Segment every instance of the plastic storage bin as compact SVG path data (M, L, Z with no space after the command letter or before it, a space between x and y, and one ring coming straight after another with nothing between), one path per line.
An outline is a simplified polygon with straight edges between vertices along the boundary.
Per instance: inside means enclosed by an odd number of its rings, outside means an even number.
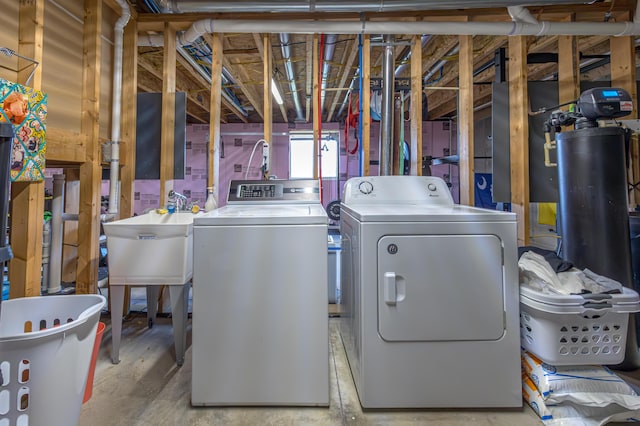
M548 364L555 365L619 364L624 359L628 325L629 313L640 311L640 298L634 290L623 288L623 293L618 294L553 295L539 292L524 286L520 286L520 308L521 346Z
M41 425L56 426L69 426L78 424L97 327L101 310L105 303L105 298L99 295L67 295L14 299L2 303L0 314L0 426L37 426Z

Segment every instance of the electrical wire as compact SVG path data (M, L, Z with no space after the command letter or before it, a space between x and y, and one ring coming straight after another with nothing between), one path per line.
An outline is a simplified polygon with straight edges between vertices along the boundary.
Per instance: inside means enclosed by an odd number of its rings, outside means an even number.
M247 180L250 167L256 149L258 145L264 143L268 143L265 139L261 139L257 141L252 150L247 166L245 174L245 180Z

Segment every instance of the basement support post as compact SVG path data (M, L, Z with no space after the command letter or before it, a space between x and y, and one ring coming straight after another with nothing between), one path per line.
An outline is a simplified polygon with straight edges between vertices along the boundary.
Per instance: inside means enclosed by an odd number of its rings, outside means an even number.
M514 36L509 38L508 44L509 56L509 92L510 128L510 164L511 186L511 202L512 210L517 216L517 230L518 246L524 246L529 245L530 229L529 223L530 219L529 206L529 145L528 141L529 131L528 127L527 54L527 36Z

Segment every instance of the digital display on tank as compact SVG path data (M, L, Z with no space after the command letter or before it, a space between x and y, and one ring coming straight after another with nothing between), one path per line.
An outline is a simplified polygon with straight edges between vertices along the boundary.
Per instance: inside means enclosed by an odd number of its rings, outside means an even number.
M601 92L604 97L615 97L619 96L618 92L614 90L604 90Z

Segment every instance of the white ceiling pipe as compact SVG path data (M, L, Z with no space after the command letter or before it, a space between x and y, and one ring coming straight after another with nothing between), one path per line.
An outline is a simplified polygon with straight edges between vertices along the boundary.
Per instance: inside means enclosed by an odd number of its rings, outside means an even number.
M114 66L112 103L111 150L110 178L109 193L109 214L118 214L118 207L119 153L122 100L122 73L123 51L123 41L124 29L128 22L131 15L127 0L117 0L122 10L120 18L116 22L114 28Z
M222 20L208 19L197 21L184 33L179 35L179 40L182 45L192 43L202 34L219 32L242 33L279 33L284 31L299 34L396 34L407 35L412 34L453 35L504 35L508 36L523 35L541 36L546 35L582 35L623 36L640 35L640 22L637 16L640 9L639 7L633 22L557 22L541 21L536 23L524 22L439 22L417 21L413 22L401 21L344 21L304 20ZM139 46L162 46L162 34L139 37Z
M519 22L523 22L533 24L538 24L537 19L531 14L529 10L522 6L511 6L507 8L508 12L512 19L512 21Z
M640 24L633 22L557 22L541 21L537 23L513 22L439 22L417 21L413 22L401 21L336 21L314 20L225 20L205 19L194 23L183 36L189 40L193 31L205 33L225 32L234 33L279 33L284 31L299 34L399 34L403 35L416 34L449 35L504 35L508 36L523 35L541 36L546 35L582 35L623 36L640 35Z
M469 0L353 0L348 1L338 0L289 0L271 1L237 0L233 1L223 0L159 0L158 3L162 10L170 13L193 12L208 12L215 13L236 12L240 10L248 12L379 12L453 9L506 7L510 5L513 1ZM585 3L574 0L527 0L520 3L526 5L575 4Z

